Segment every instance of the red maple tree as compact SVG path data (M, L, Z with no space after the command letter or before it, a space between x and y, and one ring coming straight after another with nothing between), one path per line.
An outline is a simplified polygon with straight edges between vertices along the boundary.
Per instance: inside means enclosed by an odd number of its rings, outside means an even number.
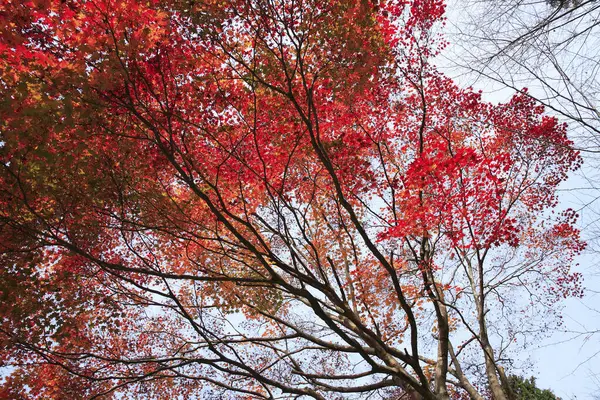
M492 105L438 73L430 61L445 44L433 27L444 19L441 0L383 1L320 0L122 0L4 0L0 6L0 274L0 335L4 373L0 397L43 399L114 398L361 398L376 395L386 398L437 399L512 399L504 368L510 368L510 349L526 343L534 329L557 321L560 298L581 295L580 276L569 269L573 259L583 248L572 210L554 214L557 187L581 163L562 126L523 94L504 104Z

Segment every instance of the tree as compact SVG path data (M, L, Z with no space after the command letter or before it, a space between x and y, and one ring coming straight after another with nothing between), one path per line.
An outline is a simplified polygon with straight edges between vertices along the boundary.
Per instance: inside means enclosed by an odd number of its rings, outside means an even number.
M546 390L540 389L536 386L535 378L532 377L528 379L518 376L513 375L509 377L510 385L512 389L515 394L517 399L524 400L560 400L550 390Z
M451 47L445 63L456 77L460 74L462 82L475 83L492 93L501 88L505 92L522 92L546 107L551 114L568 123L571 137L585 159L584 167L576 173L575 182L563 188L562 203L570 205L581 213L579 223L588 246L586 252L590 255L581 269L586 272L587 294L592 297L598 283L596 256L600 248L600 178L598 174L600 141L600 67L598 50L600 46L600 2L593 0L586 1L554 0L527 1L517 0L473 0L465 2L452 2L450 23L455 28ZM590 324L597 312L595 299L587 297L576 307L571 307L571 313L580 315L575 326L563 326L557 332L560 336L559 342L578 341L585 337L597 337L598 326L580 326ZM599 341L586 341L588 352L594 355L597 351L592 344ZM584 363L591 362L594 357L585 357ZM529 88L525 93L523 87Z
M572 124L573 132L577 134L577 146L589 152L588 158L598 152L600 128L600 117L597 100L600 88L598 50L600 44L599 27L600 4L595 0L578 1L556 0L524 1L520 0L500 1L480 1L476 0L456 5L462 10L456 21L457 35L454 42L459 49L451 58L455 64L479 77L521 93L524 86L534 89L526 93L559 117Z
M428 60L445 44L431 29L442 19L444 4L436 0L405 2L303 1L40 1L3 3L1 11L1 121L0 228L3 365L7 367L1 394L10 398L306 398L373 397L423 399L507 399L513 396L504 368L511 368L511 352L557 321L562 297L582 295L578 274L570 272L571 259L583 249L571 210L554 213L556 188L581 161L561 125L523 94L497 107L482 101L479 93L460 89L437 71Z

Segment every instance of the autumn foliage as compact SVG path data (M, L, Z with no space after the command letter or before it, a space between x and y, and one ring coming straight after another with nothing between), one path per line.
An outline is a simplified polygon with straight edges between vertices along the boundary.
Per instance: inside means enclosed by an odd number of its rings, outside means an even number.
M570 271L573 259L583 248L572 210L556 211L556 188L580 163L563 126L523 94L499 106L482 101L480 93L461 89L434 69L431 60L445 44L437 32L443 23L444 4L438 0L386 1L314 0L4 0L0 2L0 336L2 377L1 399L152 398L382 398L443 399L512 399L505 369L511 368L512 350L527 344L535 333L559 322L561 298L581 295L580 276Z

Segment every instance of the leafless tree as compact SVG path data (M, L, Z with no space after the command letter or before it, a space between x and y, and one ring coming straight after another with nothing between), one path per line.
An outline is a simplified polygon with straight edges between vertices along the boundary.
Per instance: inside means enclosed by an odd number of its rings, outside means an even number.
M578 1L532 0L474 0L470 1L450 3L450 19L454 26L455 36L452 41L459 56L451 58L456 66L506 87L522 92L526 87L528 94L569 122L574 122L575 131L581 140L580 145L590 152L598 152L600 145L600 114L598 110L600 55L600 2L593 0Z

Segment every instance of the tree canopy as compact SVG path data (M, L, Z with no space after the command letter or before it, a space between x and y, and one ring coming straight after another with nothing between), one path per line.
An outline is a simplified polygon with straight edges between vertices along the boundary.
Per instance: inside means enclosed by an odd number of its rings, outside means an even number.
M529 379L514 375L509 377L510 385L517 400L560 400L550 390L544 389L540 389L536 386L536 382L535 378L531 377Z
M0 336L5 372L0 397L37 399L92 398L306 398L513 399L508 373L514 351L560 321L560 300L581 294L580 275L571 271L573 259L583 248L572 210L557 211L556 188L581 161L562 125L524 93L499 106L483 102L480 93L460 88L437 71L430 61L446 44L433 27L443 24L444 3L439 0L390 1L314 0L33 0L0 3Z

